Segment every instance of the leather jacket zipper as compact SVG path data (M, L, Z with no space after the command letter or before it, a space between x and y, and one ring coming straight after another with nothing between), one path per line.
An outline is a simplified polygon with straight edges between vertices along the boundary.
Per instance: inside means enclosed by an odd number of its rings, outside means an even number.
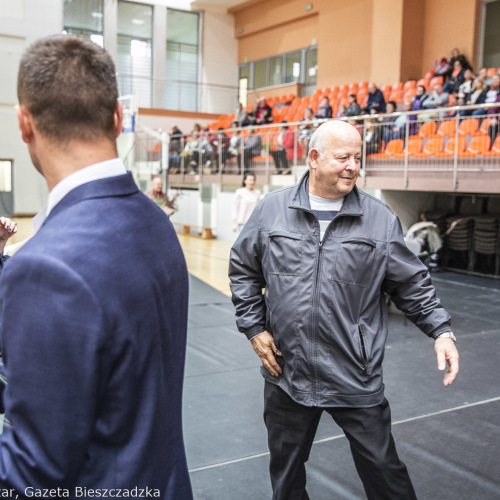
M358 328L359 335L361 347L361 354L364 367L364 371L366 371L368 367L368 358L367 354L366 343L362 325L359 325Z

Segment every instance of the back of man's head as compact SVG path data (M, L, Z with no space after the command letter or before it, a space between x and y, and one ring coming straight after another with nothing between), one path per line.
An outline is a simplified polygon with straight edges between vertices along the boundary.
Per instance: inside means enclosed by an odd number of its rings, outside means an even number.
M21 59L18 75L17 90L19 103L26 108L33 117L36 126L41 134L54 141L60 143L75 140L90 142L104 136L114 143L115 137L114 113L117 107L118 90L114 63L106 51L92 42L83 38L69 35L59 35L38 40L29 47Z

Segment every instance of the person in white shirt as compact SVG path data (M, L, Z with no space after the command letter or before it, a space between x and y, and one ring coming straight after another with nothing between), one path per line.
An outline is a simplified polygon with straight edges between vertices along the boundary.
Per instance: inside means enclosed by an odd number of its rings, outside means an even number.
M256 180L255 175L248 173L244 175L243 183L243 187L236 190L233 211L233 232L241 232L244 225L248 220L254 209L261 198L261 194L259 190L254 188Z

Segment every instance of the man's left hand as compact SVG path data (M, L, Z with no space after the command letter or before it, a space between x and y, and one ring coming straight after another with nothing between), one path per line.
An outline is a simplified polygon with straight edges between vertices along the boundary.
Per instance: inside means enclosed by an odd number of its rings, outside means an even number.
M435 350L437 357L438 369L442 371L447 367L444 377L443 384L445 386L451 385L455 379L459 371L459 354L457 349L453 340L449 338L437 338L435 341Z

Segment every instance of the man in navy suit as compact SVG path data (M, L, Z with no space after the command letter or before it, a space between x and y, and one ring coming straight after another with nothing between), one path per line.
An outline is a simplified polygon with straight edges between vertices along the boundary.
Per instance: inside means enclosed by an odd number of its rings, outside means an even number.
M192 498L182 435L181 402L186 341L188 281L184 259L174 231L164 212L140 192L117 156L115 140L121 128L122 110L118 100L115 67L109 55L92 42L73 36L55 36L35 42L22 57L18 77L18 119L23 141L27 144L34 165L45 178L50 192L46 209L38 215L38 231L4 267L0 281L2 351L8 384L2 397L8 423L0 437L0 490L13 489L21 495L71 497L104 496L156 497L179 500Z

